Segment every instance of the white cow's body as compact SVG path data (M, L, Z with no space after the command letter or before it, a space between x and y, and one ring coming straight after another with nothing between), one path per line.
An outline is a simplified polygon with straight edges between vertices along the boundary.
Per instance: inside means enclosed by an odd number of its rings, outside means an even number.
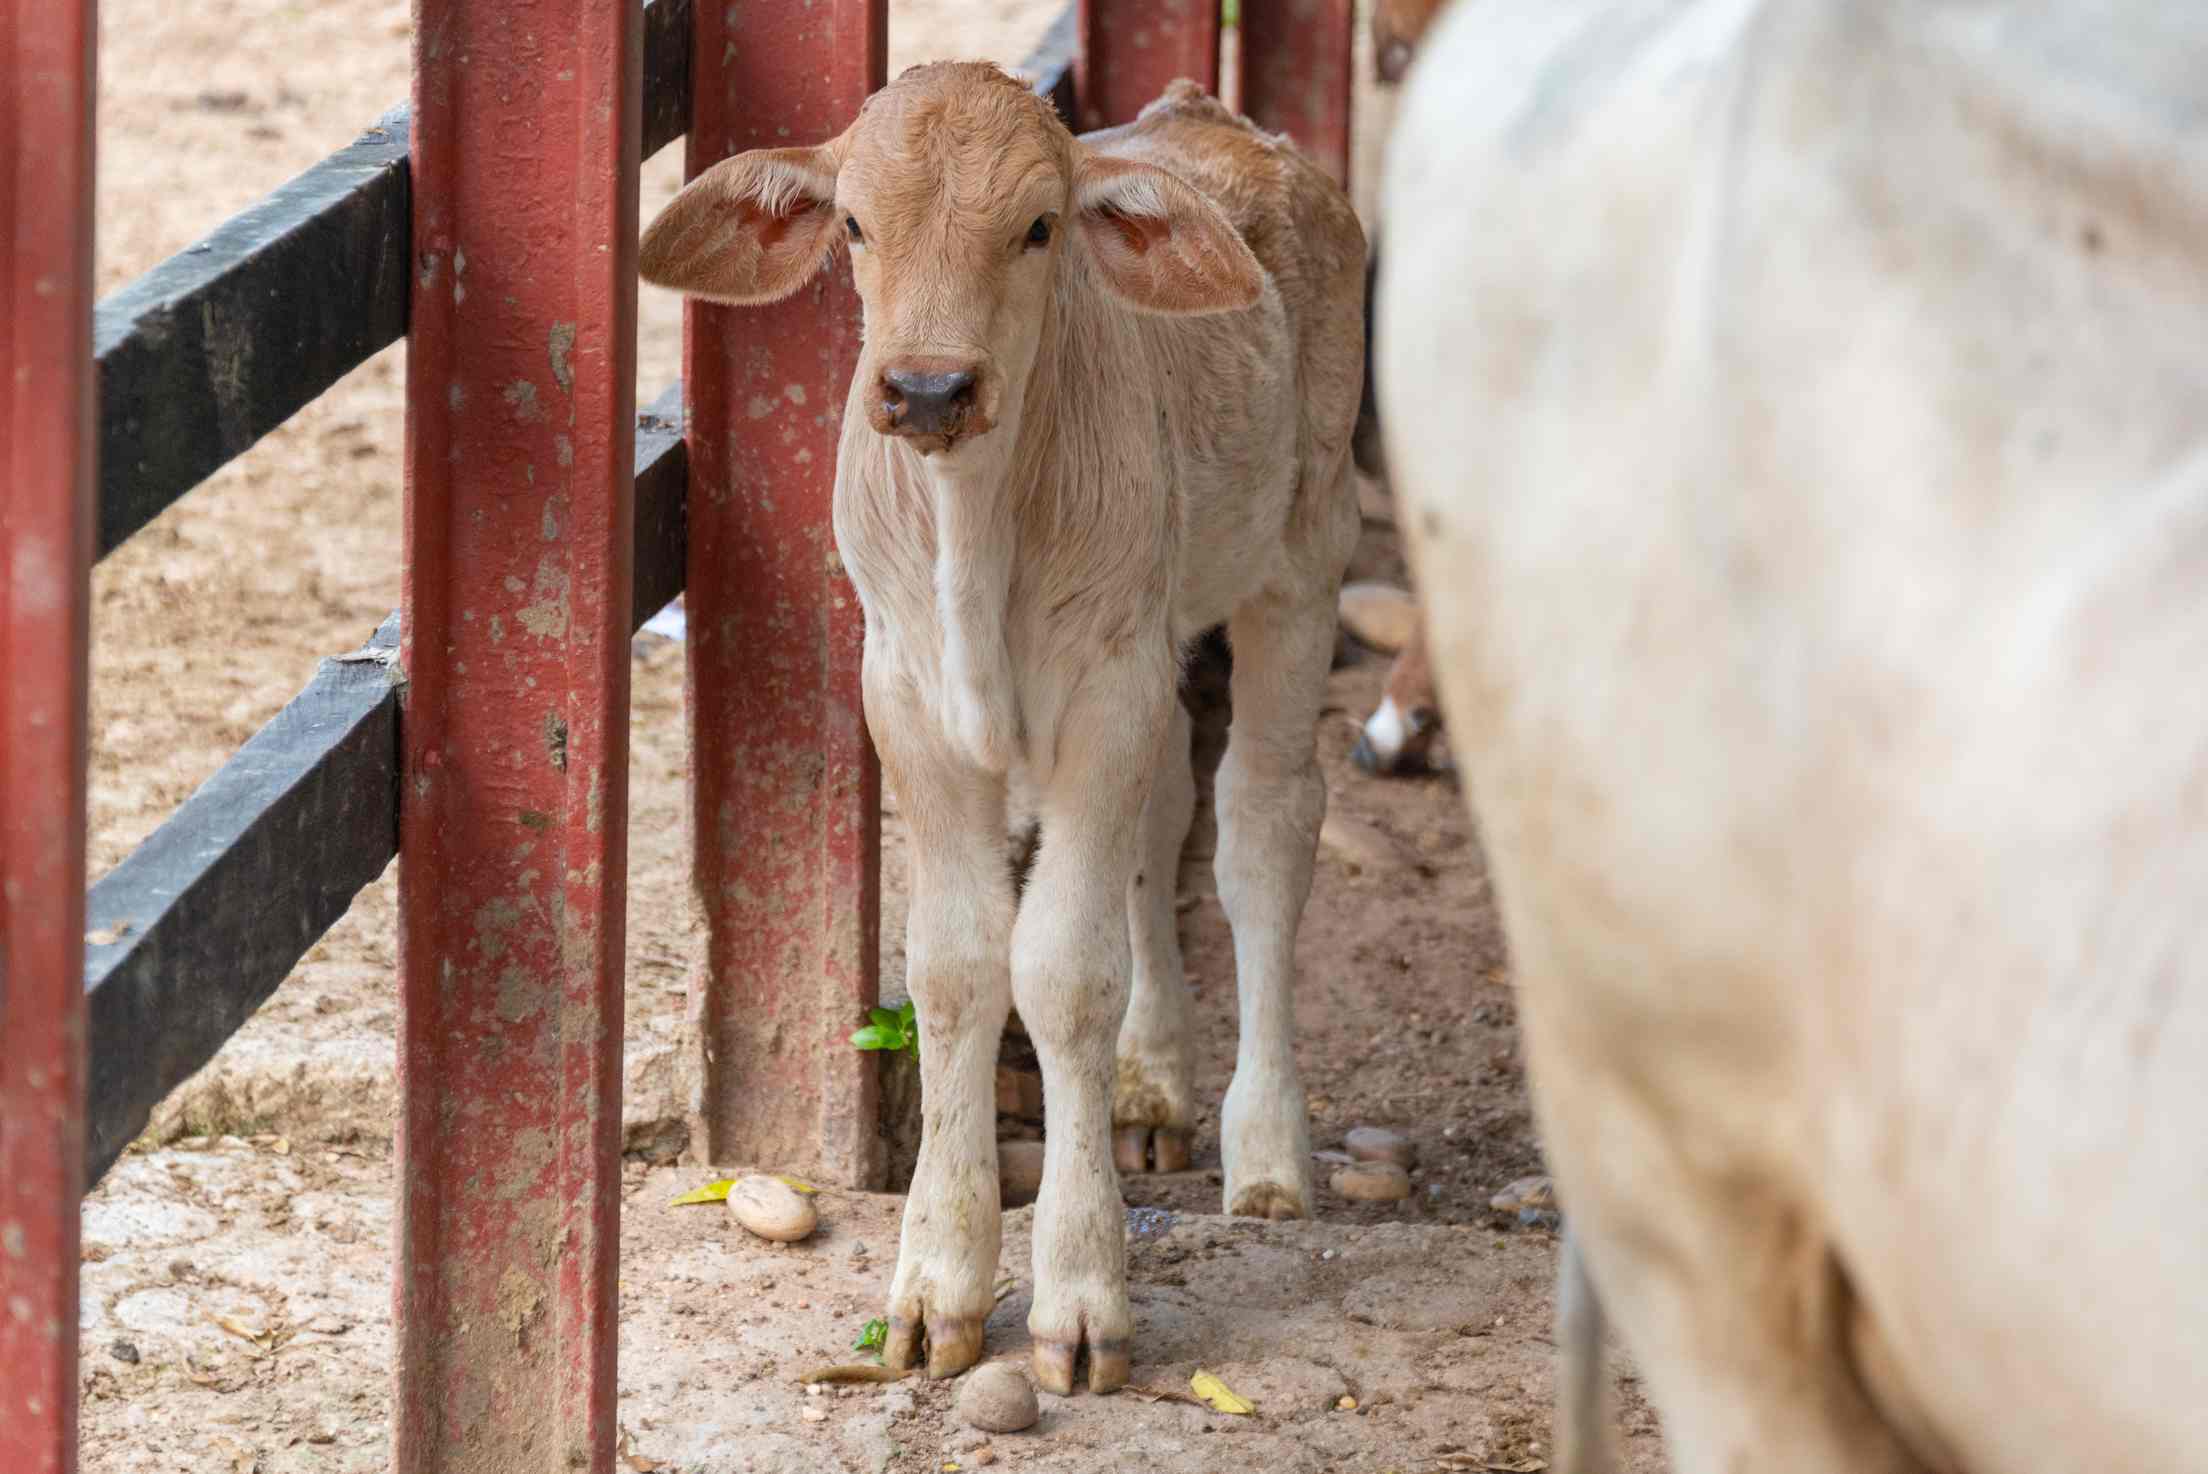
M1393 227L1379 319L1381 402L1458 761L1469 771L1516 958L1539 1120L1595 1282L1644 1368L1682 1470L2208 1470L2208 10L2180 3L1990 5L1922 0L1603 4L1480 0L1430 34L1402 110L1384 210Z

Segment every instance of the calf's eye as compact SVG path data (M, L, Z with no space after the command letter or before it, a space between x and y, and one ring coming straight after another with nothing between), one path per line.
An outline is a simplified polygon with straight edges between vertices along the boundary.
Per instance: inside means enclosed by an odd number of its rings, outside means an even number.
M1050 223L1047 217L1038 217L1028 229L1025 239L1027 245L1032 246L1048 245L1051 235Z
M864 238L863 233L859 224L854 216L847 216L845 224L848 237L854 243L863 243Z

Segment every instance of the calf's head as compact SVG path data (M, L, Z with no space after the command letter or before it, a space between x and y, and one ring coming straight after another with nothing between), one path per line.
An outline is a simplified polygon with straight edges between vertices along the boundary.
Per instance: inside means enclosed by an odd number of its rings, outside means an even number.
M689 184L645 232L639 260L644 279L709 300L750 305L787 298L846 250L864 309L865 346L857 372L872 429L908 441L924 454L955 453L1018 413L1054 294L1085 278L1139 312L1190 314L1247 309L1262 292L1263 270L1227 219L1206 197L1159 167L1097 153L1073 137L1043 100L993 65L952 63L913 68L867 102L845 133L825 145L752 151L714 165Z

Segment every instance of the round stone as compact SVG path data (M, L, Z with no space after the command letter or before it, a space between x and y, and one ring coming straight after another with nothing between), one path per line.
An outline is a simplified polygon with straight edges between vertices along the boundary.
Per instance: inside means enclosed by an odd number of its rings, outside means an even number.
M1358 1127L1349 1131L1344 1138L1344 1147L1355 1160L1391 1162L1407 1171L1416 1165L1417 1152L1415 1144L1401 1132L1379 1127Z
M806 1238L817 1228L818 1214L810 1198L771 1176L756 1174L743 1177L732 1185L727 1200L728 1209L738 1223L753 1234L770 1241L793 1242Z
M1354 1201L1387 1202L1405 1200L1411 1193L1410 1179L1404 1168L1392 1162L1365 1161L1338 1168L1331 1178L1332 1189L1341 1197Z
M967 1425L987 1433L1013 1433L1033 1426L1039 1418L1038 1398L1026 1375L1013 1362L999 1361L979 1365L965 1376L956 1401L956 1413Z

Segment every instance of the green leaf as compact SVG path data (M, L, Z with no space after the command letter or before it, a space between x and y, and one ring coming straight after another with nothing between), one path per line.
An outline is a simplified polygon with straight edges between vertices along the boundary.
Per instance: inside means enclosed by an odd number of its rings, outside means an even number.
M885 1008L877 1007L870 1010L868 1016L871 1023L886 1030L897 1028L901 1023L900 1015L895 1011Z
M908 1033L916 1033L917 1025L916 1005L913 1001L908 999L901 1006L898 1017L900 1022Z
M680 1195L671 1200L670 1206L680 1206L725 1201L733 1184L734 1179L722 1179Z
M869 1025L854 1032L850 1037L850 1044L861 1050L891 1049L901 1047L902 1041L879 1025Z
M885 1319L876 1318L866 1321L853 1347L853 1351L870 1351L878 1354L885 1343L888 1327Z

